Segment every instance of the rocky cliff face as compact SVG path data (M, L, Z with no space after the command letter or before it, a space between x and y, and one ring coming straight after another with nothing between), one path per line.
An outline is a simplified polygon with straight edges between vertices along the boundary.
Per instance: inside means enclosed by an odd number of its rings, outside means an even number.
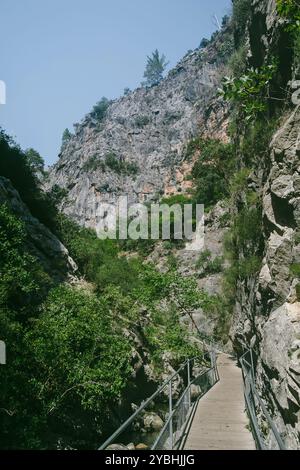
M256 384L273 419L284 440L286 447L292 449L299 448L300 430L300 330L299 275L290 268L294 265L299 265L300 257L299 232L300 221L300 111L299 106L285 111L278 129L273 137L265 159L260 162L250 178L249 185L255 186L262 202L262 220L264 253L259 276L238 284L236 310L231 333L236 350L242 352L243 348L253 347L256 359ZM285 87L292 76L292 69L286 44L286 34L282 28L282 21L276 16L275 1L253 1L253 13L249 27L250 60L253 64L260 65L263 58L271 51L279 57L281 75L279 79ZM272 435L261 421L270 447L275 446Z
M95 227L100 217L99 204L105 202L112 203L121 195L127 195L130 202L140 202L156 200L163 195L167 196L184 192L190 187L190 182L184 179L191 169L191 163L185 161L185 149L188 141L199 132L199 126L211 136L226 139L227 109L222 100L216 98L217 87L224 72L224 62L232 47L232 32L228 29L218 34L216 39L208 48L188 53L159 85L149 88L139 88L128 95L112 102L108 108L105 117L100 121L92 117L92 114L87 115L81 123L75 126L75 133L63 148L59 160L51 170L47 187L57 184L67 190L68 194L62 205L63 211L85 226Z
M161 197L187 191L191 183L184 178L191 171L191 163L185 160L186 143L197 134L227 141L228 108L215 94L224 70L224 59L230 49L231 32L225 30L207 49L190 52L158 86L149 89L141 88L111 103L103 120L99 122L89 115L75 128L75 134L64 147L57 164L51 169L48 186L59 185L69 192L62 204L63 211L85 226L95 227L100 218L99 207L100 202L114 202L118 196L126 194L132 202L152 201ZM300 263L299 227L300 223L300 170L299 165L300 143L300 109L287 107L264 159L258 162L249 179L249 187L255 188L262 206L262 220L263 256L261 269L258 275L238 284L235 307L230 335L236 352L240 354L244 348L253 347L256 359L256 382L258 389L288 448L299 448L300 430L300 332L299 276L290 267ZM279 58L278 82L275 92L278 99L292 77L291 54L282 21L276 14L276 0L253 0L248 25L249 32L247 37L249 66L260 67L267 56ZM207 217L206 245L215 257L222 255L222 239L225 231L218 221L218 208ZM183 250L176 253L180 272L184 275L195 272L195 256ZM219 293L221 274L199 279L199 285L212 294ZM211 324L206 325L202 312L195 312L195 321L211 333ZM164 253L157 248L151 257L159 265ZM275 445L267 428L265 432L270 448ZM111 167L112 158L123 164ZM261 420L262 430L266 425Z
M231 333L237 350L242 351L243 347L253 347L257 357L256 374L257 385L281 433L288 448L299 448L300 416L300 308L299 295L296 290L300 280L291 271L291 266L300 261L299 229L300 223L299 212L300 206L299 165L300 111L298 107L285 121L273 138L268 157L270 170L261 183L263 206L263 235L265 248L262 266L258 277L239 285L236 310ZM270 436L270 445L274 445Z

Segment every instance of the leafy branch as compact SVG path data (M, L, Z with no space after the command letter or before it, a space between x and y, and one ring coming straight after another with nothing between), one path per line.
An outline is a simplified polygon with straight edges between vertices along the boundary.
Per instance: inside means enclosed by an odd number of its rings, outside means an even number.
M269 100L274 99L270 95L270 84L277 70L277 65L275 61L270 64L257 69L251 68L245 74L240 77L224 77L222 84L223 88L219 90L224 99L239 104L244 115L247 121L253 121L258 115L267 111L268 103Z
M287 31L294 32L300 30L300 0L276 0L276 5L277 11L280 16L286 20L286 24L285 28Z

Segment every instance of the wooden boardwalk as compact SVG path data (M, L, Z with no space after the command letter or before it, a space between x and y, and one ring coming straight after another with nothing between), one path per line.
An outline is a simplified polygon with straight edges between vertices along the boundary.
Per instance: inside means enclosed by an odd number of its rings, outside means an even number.
M246 428L249 423L245 410L245 404L243 390L242 374L235 361L225 354L220 354L217 360L218 369L220 377L220 381L203 397L198 402L196 411L192 419L185 444L184 449L189 450L255 450L255 444L251 432Z

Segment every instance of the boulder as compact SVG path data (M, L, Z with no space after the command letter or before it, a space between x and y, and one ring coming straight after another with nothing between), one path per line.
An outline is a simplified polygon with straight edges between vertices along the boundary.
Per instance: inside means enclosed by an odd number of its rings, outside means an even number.
M191 399L195 399L199 397L201 394L201 390L200 386L199 386L192 384L191 387Z
M108 446L105 450L111 450L115 451L124 450L129 450L128 447L122 444L112 444Z
M127 449L130 450L135 450L135 446L134 443L130 443L127 445Z
M150 414L146 414L143 421L144 421L144 426L147 431L160 431L162 428L164 424L162 419L155 413L148 413Z
M149 448L146 444L142 443L140 443L134 448L137 450L148 450Z

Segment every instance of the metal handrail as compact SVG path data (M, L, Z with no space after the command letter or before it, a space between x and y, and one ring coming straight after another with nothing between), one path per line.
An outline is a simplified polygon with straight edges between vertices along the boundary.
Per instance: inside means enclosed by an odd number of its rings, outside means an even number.
M172 426L172 421L175 413L186 393L188 392L189 398L189 409L191 405L190 389L193 383L203 375L213 371L215 372L215 380L218 381L218 374L215 357L215 353L211 352L206 354L203 356L198 356L188 359L147 399L140 406L100 447L99 450L103 450L113 443L118 436L130 426L138 415L169 385L169 414L168 418L154 444L151 449L154 449L163 433L169 425L170 431L171 442L173 437ZM181 396L173 408L172 401L172 381L177 375L187 367L188 384L185 388ZM211 362L211 367L202 372L191 381L190 378L190 365L196 360L205 358L209 353L209 358ZM173 448L173 442L171 447Z
M214 366L200 373L197 377L195 377L184 390L181 396L178 400L172 411L169 415L167 420L156 439L151 449L153 450L156 449L157 445L165 431L170 425L173 419L175 414L181 403L184 398L187 391L190 391L191 385L198 379L202 376L205 375L214 370ZM174 445L172 442L171 448L173 449ZM188 414L186 421L188 421L189 417L189 415ZM180 442L180 439L176 440Z
M258 403L269 426L272 431L276 441L280 450L286 450L286 447L272 419L255 386L255 375L252 349L248 349L239 359L242 368L244 385L244 391L245 399L252 426L253 432L258 448L266 451L267 447L261 433L257 417L254 401L255 397ZM253 398L253 404L251 398L251 394ZM250 355L250 361L248 360Z

